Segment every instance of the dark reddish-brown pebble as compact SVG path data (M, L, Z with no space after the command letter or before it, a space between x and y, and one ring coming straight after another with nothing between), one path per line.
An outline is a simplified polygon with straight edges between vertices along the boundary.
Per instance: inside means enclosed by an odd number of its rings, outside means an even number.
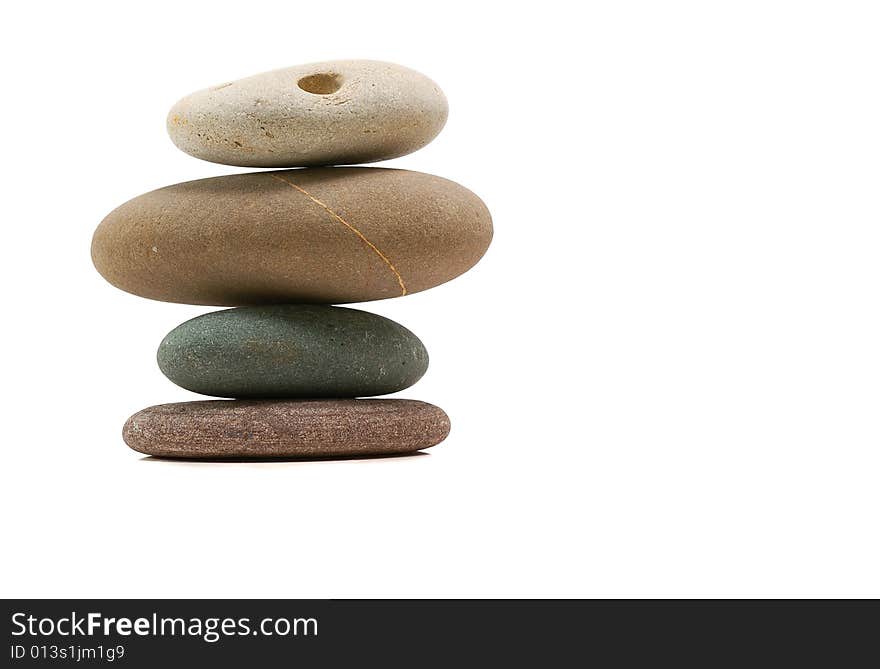
M400 399L337 400L217 400L176 403L153 406L130 416L123 429L123 438L132 449L148 455L176 458L252 458L343 457L397 454L418 451L438 444L449 434L450 420L442 409L424 402Z

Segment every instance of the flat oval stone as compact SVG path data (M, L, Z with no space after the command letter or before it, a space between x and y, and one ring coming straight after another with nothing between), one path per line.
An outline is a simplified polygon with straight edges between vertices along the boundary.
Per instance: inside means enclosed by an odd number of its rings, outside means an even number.
M271 303L348 303L396 297L428 289L456 277L471 268L485 252L492 238L491 216L479 197L452 181L419 172L357 166L353 168L320 168L230 175L187 182L162 188L134 198L109 214L94 232L91 255L96 268L112 284L131 293L156 300L204 305L234 306Z
M159 347L157 357L160 370L174 383L193 392L220 397L245 398L282 398L365 397L398 392L416 383L428 368L428 354L420 340L411 332L394 321L371 313L347 308L313 305L276 305L231 309L205 314L181 324L166 336Z
M428 144L443 129L448 113L446 97L438 86L422 74L396 64L367 60L344 60L307 64L264 73L199 91L185 97L173 106L167 118L168 132L175 145L188 154L211 162L248 167L289 167L373 162L406 155Z
M281 401L214 400L166 404L147 408L130 417L123 428L123 439L133 450L149 455L173 458L347 457L407 453L431 447L445 439L450 429L449 418L442 409L424 402L400 399L382 400L315 400Z

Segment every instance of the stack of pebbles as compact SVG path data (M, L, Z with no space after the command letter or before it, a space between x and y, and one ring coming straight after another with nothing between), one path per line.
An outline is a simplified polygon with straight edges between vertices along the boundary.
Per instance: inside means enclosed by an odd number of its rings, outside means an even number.
M399 399L361 399L400 391L414 384L427 370L428 354L419 339L403 326L372 313L329 305L399 297L436 286L469 270L485 252L492 238L491 216L478 196L451 181L419 172L367 167L325 167L378 161L405 155L429 143L443 129L448 107L442 91L424 75L396 65L372 61L331 61L278 70L196 92L175 104L168 117L168 131L177 147L200 159L235 166L299 169L252 172L186 182L141 195L111 212L93 234L92 257L96 268L111 284L136 295L169 302L236 307L203 315L179 325L164 338L157 353L160 369L173 382L196 393L228 399L177 403L150 407L131 416L122 430L126 443L137 452L166 457L324 457L405 453L433 446L449 434L449 418L440 408L419 401Z

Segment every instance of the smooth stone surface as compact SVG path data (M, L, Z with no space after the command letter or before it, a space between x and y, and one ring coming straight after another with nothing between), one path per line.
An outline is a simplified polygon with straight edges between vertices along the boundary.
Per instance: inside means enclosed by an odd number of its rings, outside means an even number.
M427 403L411 400L390 399L386 400L319 400L277 401L217 400L166 404L147 408L130 417L123 428L123 439L133 450L153 456L187 458L343 457L406 453L431 447L445 439L450 429L449 418L442 409Z
M264 73L199 91L185 97L173 106L167 118L168 132L175 145L188 154L211 162L250 167L287 167L363 163L388 159L408 154L428 144L443 129L448 113L446 97L438 86L422 74L392 63L364 60L343 60L307 64Z
M205 314L181 324L166 336L159 347L157 357L160 370L174 383L191 391L212 396L238 398L281 398L366 397L396 392L411 386L423 376L428 366L428 354L420 340L411 332L397 323L381 316L353 309L318 305L276 305L231 309Z
M134 294L157 300L204 305L236 306L269 303L348 303L395 297L431 288L464 273L481 258L492 239L491 216L482 201L470 191L451 181L419 172L368 167L320 168L230 175L187 182L152 191L127 202L109 214L94 232L91 255L96 268L111 284Z

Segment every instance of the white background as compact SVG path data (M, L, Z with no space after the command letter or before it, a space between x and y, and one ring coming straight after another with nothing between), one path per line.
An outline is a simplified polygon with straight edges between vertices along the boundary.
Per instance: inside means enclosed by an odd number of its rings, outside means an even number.
M874 2L596 2L590 3L214 2L6 3L2 8L3 388L0 585L5 596L880 596L880 421L880 190L880 15ZM180 463L145 459L125 446L119 432L127 415L153 404L198 398L165 380L153 359L160 339L179 322L211 309L154 302L126 294L105 283L90 264L91 231L112 208L139 194L170 183L246 170L200 162L178 151L165 135L165 115L176 99L194 90L266 70L317 60L360 57L395 61L426 73L446 91L450 122L432 145L387 165L430 172L456 180L482 196L495 217L494 243L478 267L444 287L364 307L400 322L423 338L432 363L422 382L400 394L443 406L454 422L449 440L422 456L338 462Z

